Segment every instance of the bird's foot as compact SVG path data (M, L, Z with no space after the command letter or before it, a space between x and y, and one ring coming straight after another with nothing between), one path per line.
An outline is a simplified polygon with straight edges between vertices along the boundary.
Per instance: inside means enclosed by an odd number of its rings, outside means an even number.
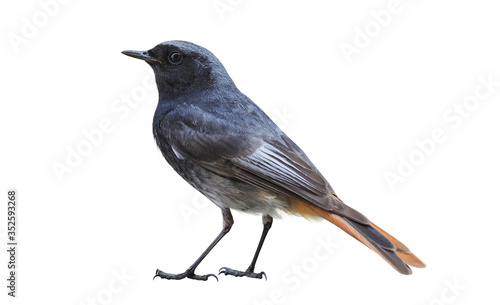
M266 272L255 273L252 268L251 270L250 268L245 271L240 271L225 267L222 267L219 271L219 275L222 274L227 275L231 275L236 277L240 277L244 276L246 277L262 279L264 277L267 281L267 277L265 273Z
M218 280L217 276L213 274L199 275L194 274L194 268L193 270L189 269L182 273L178 274L174 274L166 273L158 269L156 271L155 277L154 275L153 280L157 277L164 279L174 280L178 280L186 278L190 278L190 279L206 281L208 278L212 276L218 281Z

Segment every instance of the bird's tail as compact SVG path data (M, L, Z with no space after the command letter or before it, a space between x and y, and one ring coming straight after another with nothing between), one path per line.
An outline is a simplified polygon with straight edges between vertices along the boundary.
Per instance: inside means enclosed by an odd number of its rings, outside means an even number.
M415 267L422 268L426 265L417 257L402 243L379 227L372 223L368 225L360 223L342 216L337 215L315 206L298 200L294 206L294 210L303 216L308 217L320 217L325 219L334 224L378 254L387 262L400 273L408 275L412 273L411 269L408 265Z

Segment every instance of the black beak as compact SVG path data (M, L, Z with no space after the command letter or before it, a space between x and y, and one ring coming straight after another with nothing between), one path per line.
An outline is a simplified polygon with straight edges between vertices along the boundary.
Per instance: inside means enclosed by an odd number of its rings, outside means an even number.
M148 62L157 62L161 64L162 64L162 62L156 58L152 56L147 52L149 51L140 51L126 50L121 53L132 57L135 58L144 60Z

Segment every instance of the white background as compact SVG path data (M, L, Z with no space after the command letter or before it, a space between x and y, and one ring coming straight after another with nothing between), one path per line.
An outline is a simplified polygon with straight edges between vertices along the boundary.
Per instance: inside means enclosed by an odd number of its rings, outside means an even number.
M11 304L199 304L368 304L492 304L498 301L498 216L500 99L498 88L464 114L469 118L447 123L443 114L460 120L453 107L472 100L481 77L500 81L499 6L492 1L401 1L382 27L371 12L387 11L390 1L176 1L70 1L50 7L49 18L37 1L2 2L1 14L1 161L0 189L5 203L7 189L14 186L19 192L18 298L12 300L3 287L1 299ZM161 42L174 39L188 40L206 47L219 57L240 89L270 114L305 151L343 199L407 245L429 266L407 277L397 273L378 256L331 224L289 217L274 222L255 271L266 271L269 281L221 276L217 282L151 280L157 268L174 273L185 271L222 228L219 208L207 203L170 168L156 148L150 127L157 100L157 90L148 86L151 72L145 63L120 54L125 49L148 49ZM236 213L233 229L198 268L198 274L215 273L222 266L246 270L261 233L261 217ZM91 151L59 179L52 166L65 163L69 150L86 145L84 132L97 129L102 120L112 123L111 131L90 147ZM397 176L401 160L424 155L415 143L429 138L437 127L447 139L436 145L392 190L385 177L389 171ZM6 287L8 257L3 245L0 253L1 286ZM356 37L359 49L348 60L341 48L342 43L354 46ZM4 246L6 233L6 204L2 204L0 235ZM36 16L38 25L17 45L10 40L20 37ZM318 247L329 240L337 246L330 252ZM230 5L230 11L218 12L213 3ZM358 37L368 26L369 40ZM125 279L117 278L117 273L125 273ZM132 107L124 103L129 95Z

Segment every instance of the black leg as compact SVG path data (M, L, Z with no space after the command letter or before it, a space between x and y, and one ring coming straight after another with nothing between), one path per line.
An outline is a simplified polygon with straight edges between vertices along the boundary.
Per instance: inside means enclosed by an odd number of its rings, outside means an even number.
M234 222L230 209L222 209L223 221L223 229L209 246L200 256L185 272L178 274L174 274L166 273L158 269L157 268L156 274L153 279L159 277L165 279L173 279L177 280L187 278L206 281L210 276L214 277L218 280L214 274L198 275L194 273L196 268L207 255L215 246L230 230Z
M244 276L253 278L257 278L261 279L264 276L267 280L267 276L264 272L256 273L254 271L257 260L263 244L268 232L272 225L273 219L270 215L266 215L262 217L263 225L263 231L257 248L252 261L250 265L245 272L232 269L226 267L222 267L219 271L219 275L221 274L230 275L238 277Z

